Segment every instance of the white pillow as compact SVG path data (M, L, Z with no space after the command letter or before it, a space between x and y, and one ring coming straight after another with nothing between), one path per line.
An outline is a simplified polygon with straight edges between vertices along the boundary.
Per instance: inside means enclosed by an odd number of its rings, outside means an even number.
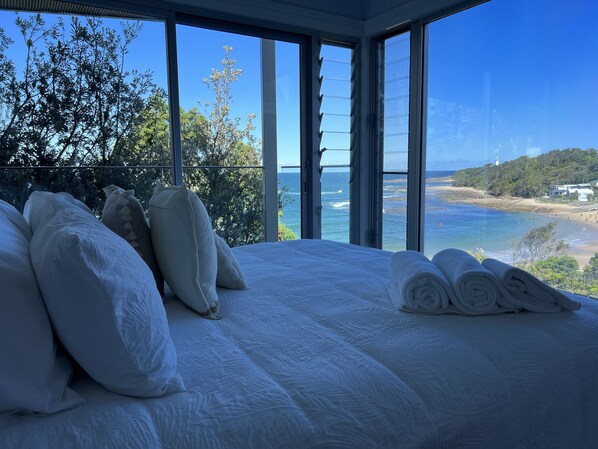
M176 352L170 337L165 312L151 272L145 263L128 243L110 230L92 215L56 194L45 199L50 205L51 214L43 218L31 241L32 262L55 332L71 355L92 378L113 392L134 396L153 397L185 390L182 381L176 370Z
M74 205L91 214L92 212L84 203L76 199L66 192L55 193L44 191L33 191L29 197L24 207L23 214L30 227L32 232L35 233L40 224L53 213L57 201L61 204L69 204Z
M150 229L146 219L142 205L135 196L135 190L125 190L114 185L111 185L103 189L106 195L106 200L103 209L101 220L106 225L114 232L126 240L136 251L146 263L152 272L159 292L162 296L164 293L164 280L155 257L151 239Z
M240 266L230 248L224 239L214 233L218 264L217 273L216 285L222 287L230 289L243 290L247 289L247 285Z
M31 239L32 233L29 225L23 216L15 207L4 201L0 199L0 216L5 224L9 226L11 225L18 229L22 235L26 238L28 243Z
M0 285L2 292L0 299L0 413L27 412L52 413L70 408L82 402L81 398L68 387L72 371L70 364L65 358L56 354L57 347L47 313L30 260L29 245L31 234L29 227L23 216L12 206L0 200Z
M183 186L165 187L159 183L150 201L150 226L154 250L162 273L168 285L179 299L196 311L205 316L217 318L218 297L216 292L217 256L211 223L205 207L197 195Z

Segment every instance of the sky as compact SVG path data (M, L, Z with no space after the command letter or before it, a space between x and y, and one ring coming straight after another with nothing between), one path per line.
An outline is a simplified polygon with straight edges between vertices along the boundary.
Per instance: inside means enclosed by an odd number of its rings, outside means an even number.
M598 2L589 0L493 0L485 4L437 21L429 25L428 146L427 160L429 168L471 166L489 162L511 160L523 155L534 156L553 149L598 147L598 35L597 30Z
M523 155L534 156L553 149L598 147L598 35L595 21L598 16L598 2L591 0L567 0L565 10L563 0L492 0L486 3L429 24L427 169L456 169L490 162L511 160ZM243 73L233 88L234 103L232 113L244 122L248 114L255 114L256 136L261 138L261 115L260 51L259 38L178 25L177 32L180 101L183 108L201 107L198 102L213 100L202 80L209 75L212 68L220 69L224 45L233 46L232 56ZM276 48L278 163L295 166L299 161L299 45L277 41ZM131 47L125 63L131 68L152 71L156 84L166 88L167 70L164 23L145 21L140 35ZM328 78L324 85L325 92L341 97L347 94L348 65L335 62L349 59L347 49L326 48L323 52L325 59L322 72ZM322 129L343 131L348 126L342 114L346 111L346 100L324 97L323 110L341 115L325 117ZM0 25L16 42L7 53L19 64L25 47L14 25L15 13L0 11ZM347 147L346 135L324 134L323 147ZM345 164L348 159L344 152L326 152L324 163ZM119 20L105 19L107 25L119 27ZM50 24L56 16L45 14Z

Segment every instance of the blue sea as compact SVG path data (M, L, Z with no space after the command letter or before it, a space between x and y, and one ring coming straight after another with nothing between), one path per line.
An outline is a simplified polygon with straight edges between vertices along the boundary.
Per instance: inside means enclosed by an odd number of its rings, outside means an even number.
M513 246L530 230L556 220L556 237L565 240L572 248L598 238L591 228L586 229L582 223L530 212L507 212L473 205L449 203L445 202L436 190L427 188L425 207L425 254L431 256L443 248L455 247L474 252L482 252L485 256L499 258L508 262L512 261ZM324 172L321 179L322 203L322 238L345 242L349 241L349 172ZM383 192L383 248L392 251L405 249L406 219L406 176L388 175L384 177ZM289 190L284 194L287 202L283 209L282 222L300 236L300 174L295 172L279 172L279 182ZM453 171L427 172L427 187L450 185L446 178L452 175Z

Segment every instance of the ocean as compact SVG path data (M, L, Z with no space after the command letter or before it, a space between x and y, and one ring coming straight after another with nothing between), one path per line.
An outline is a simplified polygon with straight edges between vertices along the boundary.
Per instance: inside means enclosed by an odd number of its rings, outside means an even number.
M436 190L427 188L425 206L425 254L430 257L443 248L454 247L474 252L481 252L486 256L511 262L513 246L530 230L556 220L556 237L564 240L572 247L580 246L598 237L581 223L531 212L509 212L472 205L445 202ZM349 172L324 172L321 179L322 203L322 238L345 242L349 241ZM406 176L386 175L383 186L383 248L392 251L405 249L406 217ZM283 196L286 200L281 221L300 236L300 174L295 172L281 172L279 176L279 184L287 189ZM432 171L427 173L427 186L451 185L444 178L453 175L454 171Z

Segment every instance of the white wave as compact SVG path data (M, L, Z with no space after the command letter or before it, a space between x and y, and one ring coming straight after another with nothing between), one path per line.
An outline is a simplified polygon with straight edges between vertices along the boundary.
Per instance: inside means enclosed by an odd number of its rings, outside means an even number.
M350 206L350 201L344 201L340 202L334 202L330 204L331 207L336 208L346 208Z

